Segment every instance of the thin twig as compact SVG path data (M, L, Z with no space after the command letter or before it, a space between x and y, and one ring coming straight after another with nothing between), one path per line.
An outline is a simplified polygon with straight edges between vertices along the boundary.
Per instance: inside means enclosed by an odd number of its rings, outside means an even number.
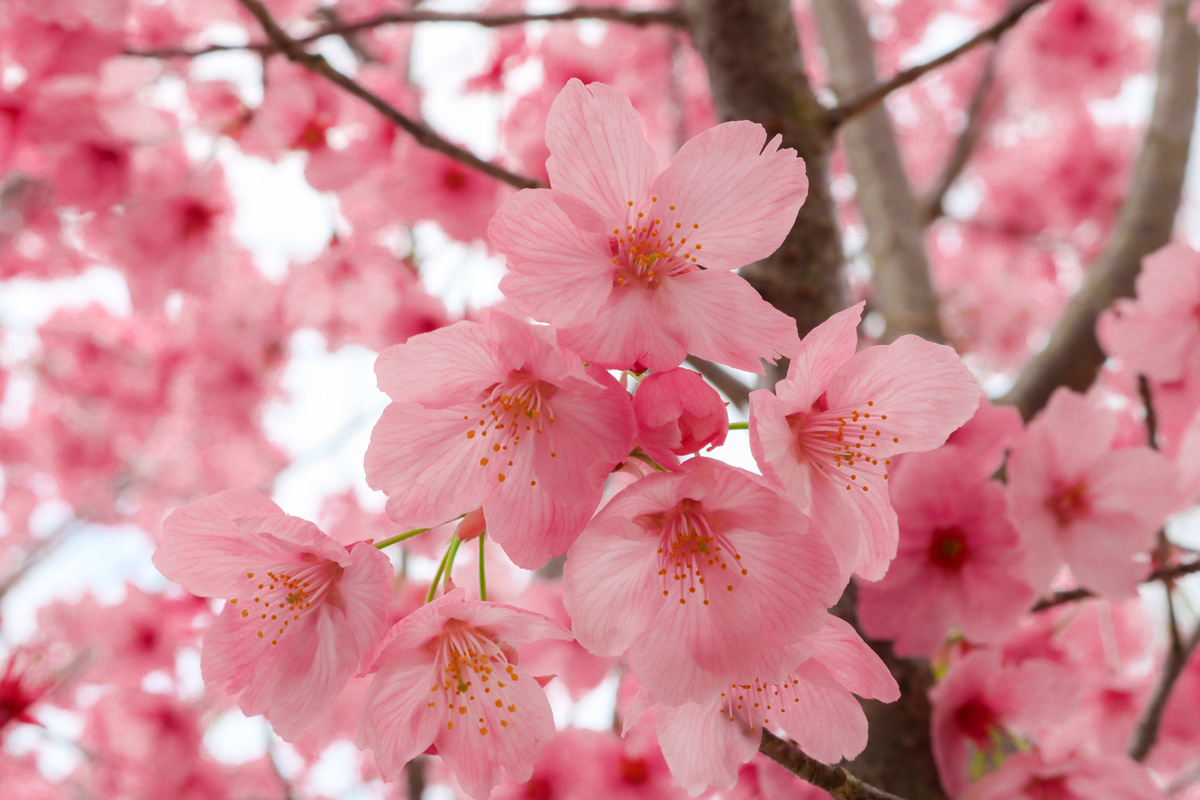
M622 8L579 7L551 13L523 13L489 14L445 12L421 10L387 13L360 20L346 22L329 19L317 32L292 40L301 45L308 44L329 36L346 36L388 25L436 22L453 22L474 24L487 28L495 28L537 22L564 22L584 20L599 20L643 27L657 24L680 27L684 24L683 15L677 7L653 10L633 10ZM234 45L215 44L200 48L168 48L148 50L126 50L125 55L157 58L181 58L196 57L218 52L237 51L276 52L283 49L273 41ZM317 12L326 17L327 11Z
M419 756L406 763L404 768L407 800L422 800L426 784L425 775L426 758Z
M1154 405L1150 385L1145 375L1138 375L1138 391L1144 407L1146 416L1147 442L1152 449L1158 450L1159 446L1157 432L1158 428L1157 421L1157 416Z
M1138 762L1144 761L1156 742L1163 713L1175 683L1192 653L1200 642L1200 628L1198 626L1181 650L1173 648L1169 651L1163 673L1152 697L1137 724L1128 749L1128 756Z
M422 146L439 152L463 164L519 189L545 187L542 182L513 173L495 164L485 161L443 138L423 122L410 118L347 76L337 71L320 55L307 52L300 43L291 39L273 19L261 0L238 0L242 5L257 19L276 48L290 60L311 71L326 78L374 108L396 125L411 135Z
M807 782L824 790L839 800L902 800L897 796L874 787L859 780L840 767L827 765L815 760L801 751L794 743L782 739L764 729L759 751Z
M944 215L944 202L946 194L961 174L974 150L984 129L986 102L993 83L999 49L997 45L990 50L968 107L966 123L936 181L921 202L921 217L926 225Z
M1067 603L1096 597L1089 589L1080 588L1059 591L1048 597L1038 601L1030 610L1034 613L1042 611ZM1168 581L1193 573L1200 572L1200 561L1160 567L1152 571L1143 582Z
M829 112L830 123L835 127L879 103L892 92L914 82L928 73L960 57L984 43L997 41L1028 12L1043 0L1023 0L1013 6L997 21L954 49L928 62L901 71L889 79L881 82L848 101L840 103Z
M744 412L747 408L750 389L738 378L719 365L694 356L688 356L685 362L697 370L731 401L736 408Z

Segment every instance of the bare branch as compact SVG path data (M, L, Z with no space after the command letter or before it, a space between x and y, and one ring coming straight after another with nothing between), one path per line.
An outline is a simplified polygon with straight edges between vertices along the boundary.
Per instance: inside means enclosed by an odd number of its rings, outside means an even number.
M936 342L945 340L938 312L938 298L933 286L924 241L924 223L920 217L888 112L881 106L874 106L840 130L850 168L857 184L856 199L867 230L866 249L873 265L873 304L886 320L885 341L893 341L903 334L915 334ZM848 96L876 83L873 42L859 0L814 0L813 9L829 64L830 84L838 96Z
M1048 598L1044 598L1036 603L1031 610L1034 613L1046 610L1067 603L1091 598L1096 596L1090 590L1078 588L1056 592ZM1200 572L1200 561L1160 567L1152 571L1143 582L1168 581L1193 573Z
M902 800L897 796L876 788L859 780L840 767L826 765L808 756L793 743L782 739L764 729L759 749L762 753L794 774L813 785L826 791L839 800Z
M1138 391L1144 407L1146 416L1147 442L1152 449L1158 450L1159 446L1157 432L1158 428L1157 417L1153 401L1150 385L1145 375L1138 375Z
M997 45L990 50L968 107L966 123L937 179L921 202L920 218L928 225L944 214L943 204L946 194L961 174L969 160L984 130L986 102L993 83L996 63L999 50Z
M1168 657L1158 684L1134 731L1127 752L1130 758L1140 762L1145 760L1156 742L1163 713L1172 690L1189 657L1200 642L1200 627L1198 627L1181 649L1172 648L1168 653Z
M489 14L442 12L421 9L383 14L360 20L345 22L332 18L328 9L318 11L327 21L317 32L292 40L299 44L307 44L329 36L346 36L388 25L445 22L467 23L489 28L495 28L537 22L564 22L584 20L598 20L621 23L639 27L662 25L681 27L684 23L683 16L677 7L651 10L633 10L624 8L580 7L557 12ZM274 41L241 45L211 45L198 49L172 48L149 50L126 50L125 55L159 58L188 58L218 52L247 50L268 53L282 50Z
M1196 111L1200 54L1200 35L1188 18L1189 0L1164 0L1161 43L1158 60L1158 81L1150 122L1138 157L1131 186L1118 221L1103 253L1088 271L1084 283L1063 312L1044 350L1032 358L1002 402L1016 406L1027 421L1045 404L1054 390L1063 385L1082 392L1091 385L1105 357L1095 336L1097 316L1119 297L1132 297L1143 257L1168 243L1179 205Z
M735 376L719 365L694 356L688 356L686 362L697 370L706 378L740 410L745 411L748 406L748 398L750 389Z
M407 800L422 800L426 784L425 772L427 759L419 755L405 764L404 769Z
M901 71L891 78L875 85L830 110L830 123L836 126L878 104L890 93L917 80L932 71L960 57L984 43L997 41L1029 11L1043 0L1022 0L1015 4L997 21L954 49L928 62Z
M290 38L278 25L260 0L238 0L259 22L276 49L289 59L316 74L321 75L374 108L396 125L410 134L422 146L440 152L461 163L519 189L544 187L542 182L510 172L502 167L484 160L441 137L423 122L410 118L350 78L334 69L321 55L307 52L300 43Z

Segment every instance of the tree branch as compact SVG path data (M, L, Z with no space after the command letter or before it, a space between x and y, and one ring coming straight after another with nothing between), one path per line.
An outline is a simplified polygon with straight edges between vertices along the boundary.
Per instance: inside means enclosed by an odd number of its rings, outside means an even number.
M809 194L783 244L773 255L742 270L742 274L768 302L795 319L802 336L851 302L843 270L842 235L836 219L836 206L830 190L830 158L833 134L827 123L827 111L816 98L805 71L793 14L789 0L684 0L682 5L691 39L705 63L717 116L723 121L745 119L763 124L769 136L782 135L782 148L794 148L805 162L809 183Z
M866 249L873 265L873 305L886 319L885 343L909 333L940 343L944 338L938 312L938 298L932 284L924 242L924 228L901 155L889 114L883 106L875 106L842 128L842 139L857 188L856 199L867 230ZM858 0L814 0L813 8L829 66L831 88L840 96L848 96L876 83L874 49L867 22Z
M289 59L316 74L321 75L374 108L396 125L410 134L422 146L440 152L461 163L519 189L544 187L540 181L513 173L495 164L482 160L470 152L444 139L423 122L410 118L350 78L334 69L321 55L307 52L300 43L290 38L278 25L260 0L238 0L259 21L275 48Z
M1173 648L1169 651L1163 673L1152 697L1138 722L1127 751L1130 758L1139 762L1144 761L1156 742L1163 713L1175 683L1182 672L1190 655L1200 643L1200 627L1197 627L1182 649Z
M1132 297L1143 257L1168 243L1179 205L1196 111L1200 52L1200 35L1188 18L1189 0L1163 0L1162 38L1158 60L1158 81L1150 122L1136 163L1132 185L1106 249L1088 271L1084 283L1063 312L1044 350L1030 360L1007 395L999 401L1016 406L1027 421L1045 404L1054 390L1063 385L1082 392L1091 385L1105 357L1095 336L1097 316L1119 297Z
M835 127L878 104L890 93L917 80L932 71L956 59L984 43L997 41L1029 11L1043 0L1022 0L1015 4L997 21L954 49L928 62L903 70L888 80L876 84L830 110L830 123Z
M896 796L876 788L859 780L840 767L826 765L809 757L792 742L781 739L764 729L759 751L794 774L813 785L826 791L839 800L902 800Z
M943 204L946 194L961 174L969 160L984 130L986 102L993 84L996 63L999 50L997 45L990 50L968 107L966 123L936 181L921 201L920 217L927 226L944 214Z
M580 7L549 13L514 13L492 14L442 12L422 9L387 13L360 20L346 22L330 18L327 10L318 11L327 20L320 30L292 41L302 45L330 36L344 36L389 25L438 22L467 23L489 28L494 28L538 22L564 22L584 20L599 20L643 27L657 24L680 27L684 24L683 16L677 7L651 10L633 10L624 8ZM195 57L217 52L248 50L267 53L281 51L281 47L273 41L240 45L210 45L198 49L172 48L141 51L137 50L125 50L126 55L158 58Z
M1041 599L1032 607L1031 612L1036 613L1067 603L1091 598L1096 596L1090 590L1079 588L1056 592L1048 598ZM1160 567L1152 571L1142 582L1149 583L1160 581L1169 581L1193 573L1200 572L1200 561L1196 561L1185 564L1180 564Z

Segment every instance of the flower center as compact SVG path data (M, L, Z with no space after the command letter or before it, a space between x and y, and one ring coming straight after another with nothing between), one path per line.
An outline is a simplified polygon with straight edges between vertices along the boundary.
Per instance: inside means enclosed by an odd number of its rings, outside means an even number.
M961 529L955 528L939 528L934 530L930 543L928 555L930 562L947 571L952 572L958 572L967 559L968 553L968 548L965 535Z
M263 571L246 573L246 583L250 586L245 595L229 600L231 605L242 603L249 606L240 610L240 618L258 622L256 637L265 640L269 638L271 645L275 646L291 624L323 602L342 575L344 568L333 562L308 553L300 555L300 560L269 568Z
M501 647L481 630L465 627L455 627L452 620L436 646L441 678L431 686L431 693L439 693L448 715L447 730L454 730L457 724L474 727L482 737L497 726L507 728L519 709L508 691L512 683L520 680ZM440 701L433 699L426 706L435 709Z
M900 437L889 434L888 415L878 411L873 400L868 400L863 408L829 410L827 397L823 393L809 411L790 414L785 418L795 438L795 454L798 461L811 464L819 470L840 472L847 491L857 488L866 493L870 488L864 483L866 477L890 478L886 468L893 462L884 456L897 453Z
M666 278L697 270L697 258L702 245L695 241L699 227L699 223L686 224L682 221L666 222L654 210L659 198L652 195L650 211L637 211L635 216L631 216L623 229L614 226L610 239L611 262L614 266L613 287L620 287L638 285L648 288L655 288ZM676 206L671 205L668 212L676 212ZM634 203L631 199L627 204L632 210Z
M523 369L511 371L507 379L496 384L482 396L479 407L481 413L472 422L472 415L464 415L464 421L471 423L465 434L468 439L478 439L484 445L484 453L477 464L482 467L493 466L500 484L506 480L506 467L513 467L517 449L529 437L545 433L555 421L550 402L558 390L556 386L536 380ZM530 485L536 485L536 480L532 480Z
M990 739L992 730L998 723L998 717L991 707L978 697L973 697L957 709L955 713L955 720L962 733L980 747L986 746Z
M1045 506L1055 517L1059 527L1065 527L1077 520L1087 516L1090 511L1090 502L1087 492L1087 487L1082 482L1069 486L1060 486L1054 494L1046 500Z
M660 565L659 575L663 582L663 596L668 597L676 590L679 594L679 604L684 605L698 595L704 606L710 605L709 585L705 577L713 578L718 591L722 584L728 592L734 591L737 576L747 576L747 570L740 565L741 557L725 536L713 529L704 512L700 502L689 498L681 501L674 511L666 516L660 531L660 546L657 551ZM652 514L635 521L647 521ZM735 572L729 573L731 564Z

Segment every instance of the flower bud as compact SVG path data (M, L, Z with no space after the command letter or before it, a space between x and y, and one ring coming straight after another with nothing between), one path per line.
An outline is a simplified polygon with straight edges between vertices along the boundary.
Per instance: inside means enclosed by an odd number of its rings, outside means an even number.
M636 443L659 464L670 469L678 468L680 455L695 454L707 445L710 449L723 443L728 433L728 417L725 405L717 392L697 373L680 367L665 372L653 373L641 382L634 397L633 405L638 427Z

